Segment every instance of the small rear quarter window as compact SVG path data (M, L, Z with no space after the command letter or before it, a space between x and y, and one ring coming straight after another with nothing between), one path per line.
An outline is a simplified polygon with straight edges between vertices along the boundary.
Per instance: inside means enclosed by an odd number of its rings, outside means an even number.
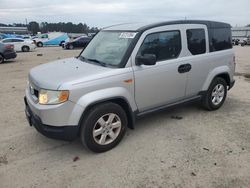
M206 47L205 30L203 29L190 29L186 30L186 31L188 46L188 48L192 55L197 55L202 54L206 52Z

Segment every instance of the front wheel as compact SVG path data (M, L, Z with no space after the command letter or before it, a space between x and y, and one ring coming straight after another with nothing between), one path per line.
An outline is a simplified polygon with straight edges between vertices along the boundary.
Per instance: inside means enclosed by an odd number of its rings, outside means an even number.
M210 111L219 109L223 104L226 98L227 94L227 84L223 78L218 77L214 79L210 85L210 86L206 93L203 97L202 102L203 107L208 110Z
M83 121L81 127L81 138L83 145L92 151L98 153L107 151L115 147L122 139L126 131L127 125L127 117L125 112L119 104L111 103L104 103L97 105L90 109Z
M42 42L38 42L37 45L37 47L43 47L43 43Z

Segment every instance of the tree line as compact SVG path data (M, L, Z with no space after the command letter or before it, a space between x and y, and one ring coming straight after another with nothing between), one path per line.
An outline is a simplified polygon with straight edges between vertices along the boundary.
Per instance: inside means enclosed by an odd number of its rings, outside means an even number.
M96 27L91 27L86 24L87 23L81 24L83 23L75 24L71 22L64 23L66 22L53 23L43 22L39 24L38 22L32 21L27 24L29 25L19 23L9 24L4 24L0 23L0 26L15 27L27 27L29 31L33 34L37 34L37 32L45 33L50 32L57 32L76 33L94 33L98 32L99 29Z

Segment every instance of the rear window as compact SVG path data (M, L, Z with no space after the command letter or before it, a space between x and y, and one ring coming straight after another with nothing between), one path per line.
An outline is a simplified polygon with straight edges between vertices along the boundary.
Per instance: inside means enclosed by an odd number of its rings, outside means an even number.
M210 45L211 51L219 51L228 49L232 48L231 37L231 29L229 28L217 28L215 29L211 29L212 37L211 42L210 40L211 46Z
M206 52L206 45L205 34L205 30L203 29L188 29L186 32L187 36L188 48L192 55L197 55L202 54Z

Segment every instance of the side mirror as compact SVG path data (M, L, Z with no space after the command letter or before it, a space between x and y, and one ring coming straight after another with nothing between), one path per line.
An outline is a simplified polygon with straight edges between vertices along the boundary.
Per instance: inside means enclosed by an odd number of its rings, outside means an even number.
M148 66L157 64L156 63L156 56L153 54L145 54L142 56L138 56L137 55L136 60L135 62L137 66L138 64L138 66L143 64L144 65L148 65Z

